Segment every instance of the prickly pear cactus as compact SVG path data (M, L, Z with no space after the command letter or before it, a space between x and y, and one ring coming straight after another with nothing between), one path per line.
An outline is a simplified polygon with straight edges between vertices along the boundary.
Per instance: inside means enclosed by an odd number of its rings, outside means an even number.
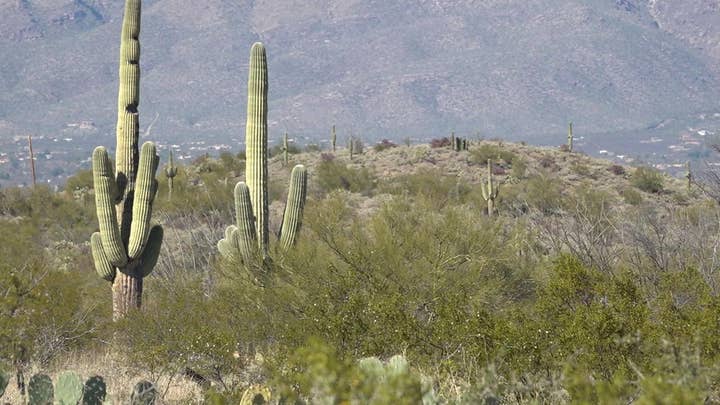
M259 385L252 385L245 391L240 401L240 405L258 405L269 404L271 399L271 393L269 388Z
M156 399L157 395L157 391L155 387L151 382L145 381L139 381L134 387L131 396L131 405L151 405L155 404Z
M77 373L70 371L66 371L59 375L56 384L55 393L56 405L77 405L83 397L83 383L80 377Z
M3 396L8 385L10 380L10 375L6 373L2 370L0 370L0 398Z
M82 405L102 405L105 401L107 393L107 388L106 384L104 380L101 376L92 376L85 382L83 392Z
M30 380L27 387L28 397L28 405L53 405L54 393L52 381L49 376L42 374L35 374Z

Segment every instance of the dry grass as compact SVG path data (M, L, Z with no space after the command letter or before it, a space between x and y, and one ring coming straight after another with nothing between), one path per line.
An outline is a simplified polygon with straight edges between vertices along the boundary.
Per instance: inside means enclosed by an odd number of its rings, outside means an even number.
M183 376L169 372L154 376L140 373L134 368L123 362L121 354L103 353L75 353L66 355L62 361L48 369L41 369L35 365L30 367L25 373L26 384L32 375L39 373L45 373L55 382L59 374L67 370L71 370L79 374L83 380L96 375L102 376L107 384L107 395L105 404L121 404L128 403L133 386L141 380L148 380L154 382L160 394L160 400L157 404L203 404L203 393L198 385ZM2 399L2 403L19 404L24 403L17 387L15 378L12 378Z

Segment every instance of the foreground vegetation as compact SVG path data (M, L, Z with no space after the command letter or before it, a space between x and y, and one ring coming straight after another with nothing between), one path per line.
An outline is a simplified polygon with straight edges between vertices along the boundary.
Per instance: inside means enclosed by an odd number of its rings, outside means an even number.
M137 378L121 386L108 385L111 398L127 398L132 381L147 379L157 383L167 402L200 403L206 398L238 398L249 384L264 383L287 396L298 395L312 402L373 399L380 404L408 390L433 394L436 401L473 403L495 399L509 403L607 402L688 403L718 401L719 309L716 242L719 234L720 209L668 178L659 194L642 190L630 170L619 177L608 169L599 182L618 186L610 189L590 188L581 181L572 186L564 176L531 155L514 152L495 162L503 169L495 216L488 217L479 181L413 167L413 158L421 153L438 166L460 160L482 180L488 172L477 155L490 147L508 152L519 146L484 142L463 153L417 146L367 152L351 162L345 151L325 155L310 173L310 188L301 237L293 250L270 252L271 261L241 268L218 257L214 246L234 213L231 179L241 176L242 157L206 158L178 170L171 201L162 179L155 208L166 235L156 271L146 279L144 309L113 323L107 285L94 274L87 237L97 226L86 173L79 173L60 194L44 189L7 189L0 191L0 339L0 357L4 368L12 372L42 370L54 373L77 366L78 358L112 358L84 367L86 376L101 374L111 381L116 367ZM403 353L413 371L388 390L364 383L358 361L369 356L385 359ZM276 201L283 201L288 166L270 180L271 224L280 224ZM398 165L397 152L408 156L406 173L383 177L377 172L383 160ZM320 152L291 155L293 162L314 162ZM579 156L592 174L598 162ZM629 189L638 194L640 201L624 199ZM558 159L566 154L547 151L541 155ZM280 155L270 165L282 166Z

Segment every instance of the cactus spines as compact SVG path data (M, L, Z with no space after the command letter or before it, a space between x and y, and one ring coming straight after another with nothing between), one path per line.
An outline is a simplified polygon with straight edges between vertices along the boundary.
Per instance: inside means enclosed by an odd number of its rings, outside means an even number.
M266 387L259 385L253 385L246 389L240 401L240 405L256 405L269 404L271 399L271 391Z
M53 401L54 393L52 381L49 376L42 374L36 374L29 380L28 387L28 405L52 405Z
M155 387L151 382L147 381L139 381L134 387L132 392L130 401L132 405L154 405L157 395L157 391Z
M307 171L305 167L301 165L296 165L292 171L291 175L290 186L283 218L280 236L281 245L284 249L288 249L294 245L301 226L307 188Z
M283 144L282 148L283 154L283 158L284 166L287 166L289 161L289 151L288 136L287 131L284 135L283 140Z
M568 134L567 143L568 151L571 152L573 151L573 142L574 138L573 135L573 124L574 123L570 122L568 128Z
M174 187L174 179L177 175L178 171L177 167L174 165L173 152L174 151L170 150L169 155L169 162L165 170L165 174L168 181L168 199L171 200Z
M67 371L59 375L56 384L55 394L56 404L59 405L77 405L83 397L83 383L80 377L75 372Z
M140 49L139 40L141 0L126 0L121 37L119 77L116 161L114 174L106 149L102 147L97 147L93 153L93 173L98 221L100 230L99 235L90 237L97 272L105 279L113 282L113 319L124 317L131 308L140 308L141 302L143 277L148 275L157 261L163 234L159 225L152 226L150 221L152 206L157 190L157 181L155 177L159 161L154 144L147 142L138 151L139 135L138 113L139 97L139 65Z
M101 405L105 402L105 398L107 393L107 388L106 384L104 380L100 375L91 377L85 382L83 392L82 405Z
M258 253L265 259L268 257L269 229L268 223L269 203L267 195L268 181L267 156L267 66L265 49L261 43L254 43L251 52L248 98L248 118L246 132L246 182L237 183L234 193L236 216L236 223L226 229L224 238L217 245L219 252L225 259L247 261ZM294 244L297 232L300 226L306 193L307 175L303 165L298 165L293 168L286 212L287 220L287 229L284 218L280 234L281 244L288 247Z
M248 86L248 99L246 133L246 183L249 188L255 221L256 238L260 251L265 255L268 249L269 235L268 218L269 214L268 201L267 136L267 103L268 79L266 53L264 46L259 42L252 45L251 53Z
M488 210L488 216L492 216L494 211L494 206L495 200L498 195L499 191L499 185L496 184L493 179L492 167L492 163L490 159L488 159L488 174L487 187L485 184L481 184L482 193L483 197L487 202Z
M337 141L336 132L336 127L334 124L332 127L331 135L331 139L332 151L335 152L336 152L336 139Z

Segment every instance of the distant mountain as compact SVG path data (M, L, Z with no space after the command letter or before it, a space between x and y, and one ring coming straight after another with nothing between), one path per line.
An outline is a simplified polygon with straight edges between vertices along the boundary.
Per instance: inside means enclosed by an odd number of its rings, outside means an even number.
M335 123L342 137L352 131L369 139L439 136L453 130L466 134L529 140L563 132L568 121L575 121L576 132L609 134L642 130L669 120L692 123L700 114L720 112L720 0L282 0L145 0L143 5L141 118L144 128L156 117L151 137L167 142L195 140L236 144L244 135L248 51L253 41L263 41L269 51L271 130L324 138ZM115 115L118 47L123 0L0 0L0 139L31 133L112 145Z

